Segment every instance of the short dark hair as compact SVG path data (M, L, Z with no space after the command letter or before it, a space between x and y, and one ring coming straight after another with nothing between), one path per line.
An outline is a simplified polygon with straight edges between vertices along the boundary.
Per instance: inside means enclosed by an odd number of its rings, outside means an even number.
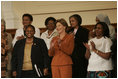
M49 17L45 20L45 24L47 27L47 25L50 20L54 21L55 24L56 20L54 17Z
M34 30L35 33L35 27L33 25L29 25L27 26L26 27L24 31L24 35L26 36L26 29L30 27Z
M98 22L95 26L95 30L98 24L102 25L103 33L104 38L105 36L109 38L110 37L108 25L104 22Z
M72 15L69 17L69 19L73 17L78 21L78 23L79 27L82 23L82 19L80 15L76 14Z
M31 14L25 14L22 16L22 20L24 17L29 17L30 21L33 21L33 18Z

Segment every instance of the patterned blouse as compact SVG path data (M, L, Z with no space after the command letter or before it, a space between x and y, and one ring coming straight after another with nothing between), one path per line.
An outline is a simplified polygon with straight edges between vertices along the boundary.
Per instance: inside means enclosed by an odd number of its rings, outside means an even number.
M8 68L7 67L9 62L7 61L9 61L8 54L8 53L12 46L10 44L12 43L8 43L12 41L12 38L10 34L5 32L6 33L1 33L1 78L4 78L8 75L6 73Z

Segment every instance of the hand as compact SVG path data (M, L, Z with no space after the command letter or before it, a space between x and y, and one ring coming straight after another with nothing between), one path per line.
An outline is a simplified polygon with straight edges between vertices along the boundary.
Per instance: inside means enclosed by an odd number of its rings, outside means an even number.
M17 75L16 71L13 71L12 75L14 76L12 77L16 77L16 73Z
M20 40L24 38L24 36L22 35L20 36L19 37L18 35L17 40Z
M91 43L92 49L94 52L96 49L95 44L92 40L90 43Z
M44 70L44 76L48 75L48 68L44 68L43 72Z
M56 40L52 40L54 41L51 41L50 48L53 48L56 42Z
M86 44L88 43L83 43L85 47L89 50L90 50L90 45Z

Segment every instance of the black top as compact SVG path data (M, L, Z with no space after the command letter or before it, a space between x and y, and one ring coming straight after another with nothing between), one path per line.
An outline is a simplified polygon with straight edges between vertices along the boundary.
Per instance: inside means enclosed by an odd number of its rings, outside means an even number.
M74 46L74 50L72 54L73 66L73 77L81 78L86 77L87 71L88 61L85 57L86 49L84 45L83 44L84 42L88 42L88 38L89 30L85 28L84 28L81 26L80 26L77 31L75 35L75 37L74 42L75 42Z
M38 68L40 68L43 73L43 69L49 67L49 61L48 50L46 45L43 39L38 38L34 37L33 42L33 44L31 50L31 58L33 70L36 70L34 68L34 64L36 64ZM13 50L11 64L12 62L12 71L16 71L17 72L17 76L15 77L20 77L22 69L23 64L24 52L25 46L26 38L18 41L17 41L15 45Z

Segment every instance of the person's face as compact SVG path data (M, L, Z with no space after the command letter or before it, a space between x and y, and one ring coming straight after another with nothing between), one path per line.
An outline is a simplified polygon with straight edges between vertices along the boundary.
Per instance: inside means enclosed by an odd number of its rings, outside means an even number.
M25 35L26 33L27 38L32 38L34 36L35 32L33 29L34 28L28 27L26 30Z
M96 23L100 22L98 18L96 16Z
M54 30L56 26L55 25L54 21L53 20L49 20L47 24L47 29L50 30Z
M96 31L96 36L102 36L103 34L103 29L101 24L99 24L96 26L96 30L95 33Z
M29 25L33 22L29 20L31 19L30 18L26 16L24 16L22 22L24 26L28 26Z
M66 27L64 26L59 22L57 22L56 25L56 29L58 32L60 34L64 32L65 32Z
M1 32L4 32L5 28L5 27L2 23L1 25Z
M73 28L78 27L78 21L73 17L70 18L70 23L71 27L75 27Z

